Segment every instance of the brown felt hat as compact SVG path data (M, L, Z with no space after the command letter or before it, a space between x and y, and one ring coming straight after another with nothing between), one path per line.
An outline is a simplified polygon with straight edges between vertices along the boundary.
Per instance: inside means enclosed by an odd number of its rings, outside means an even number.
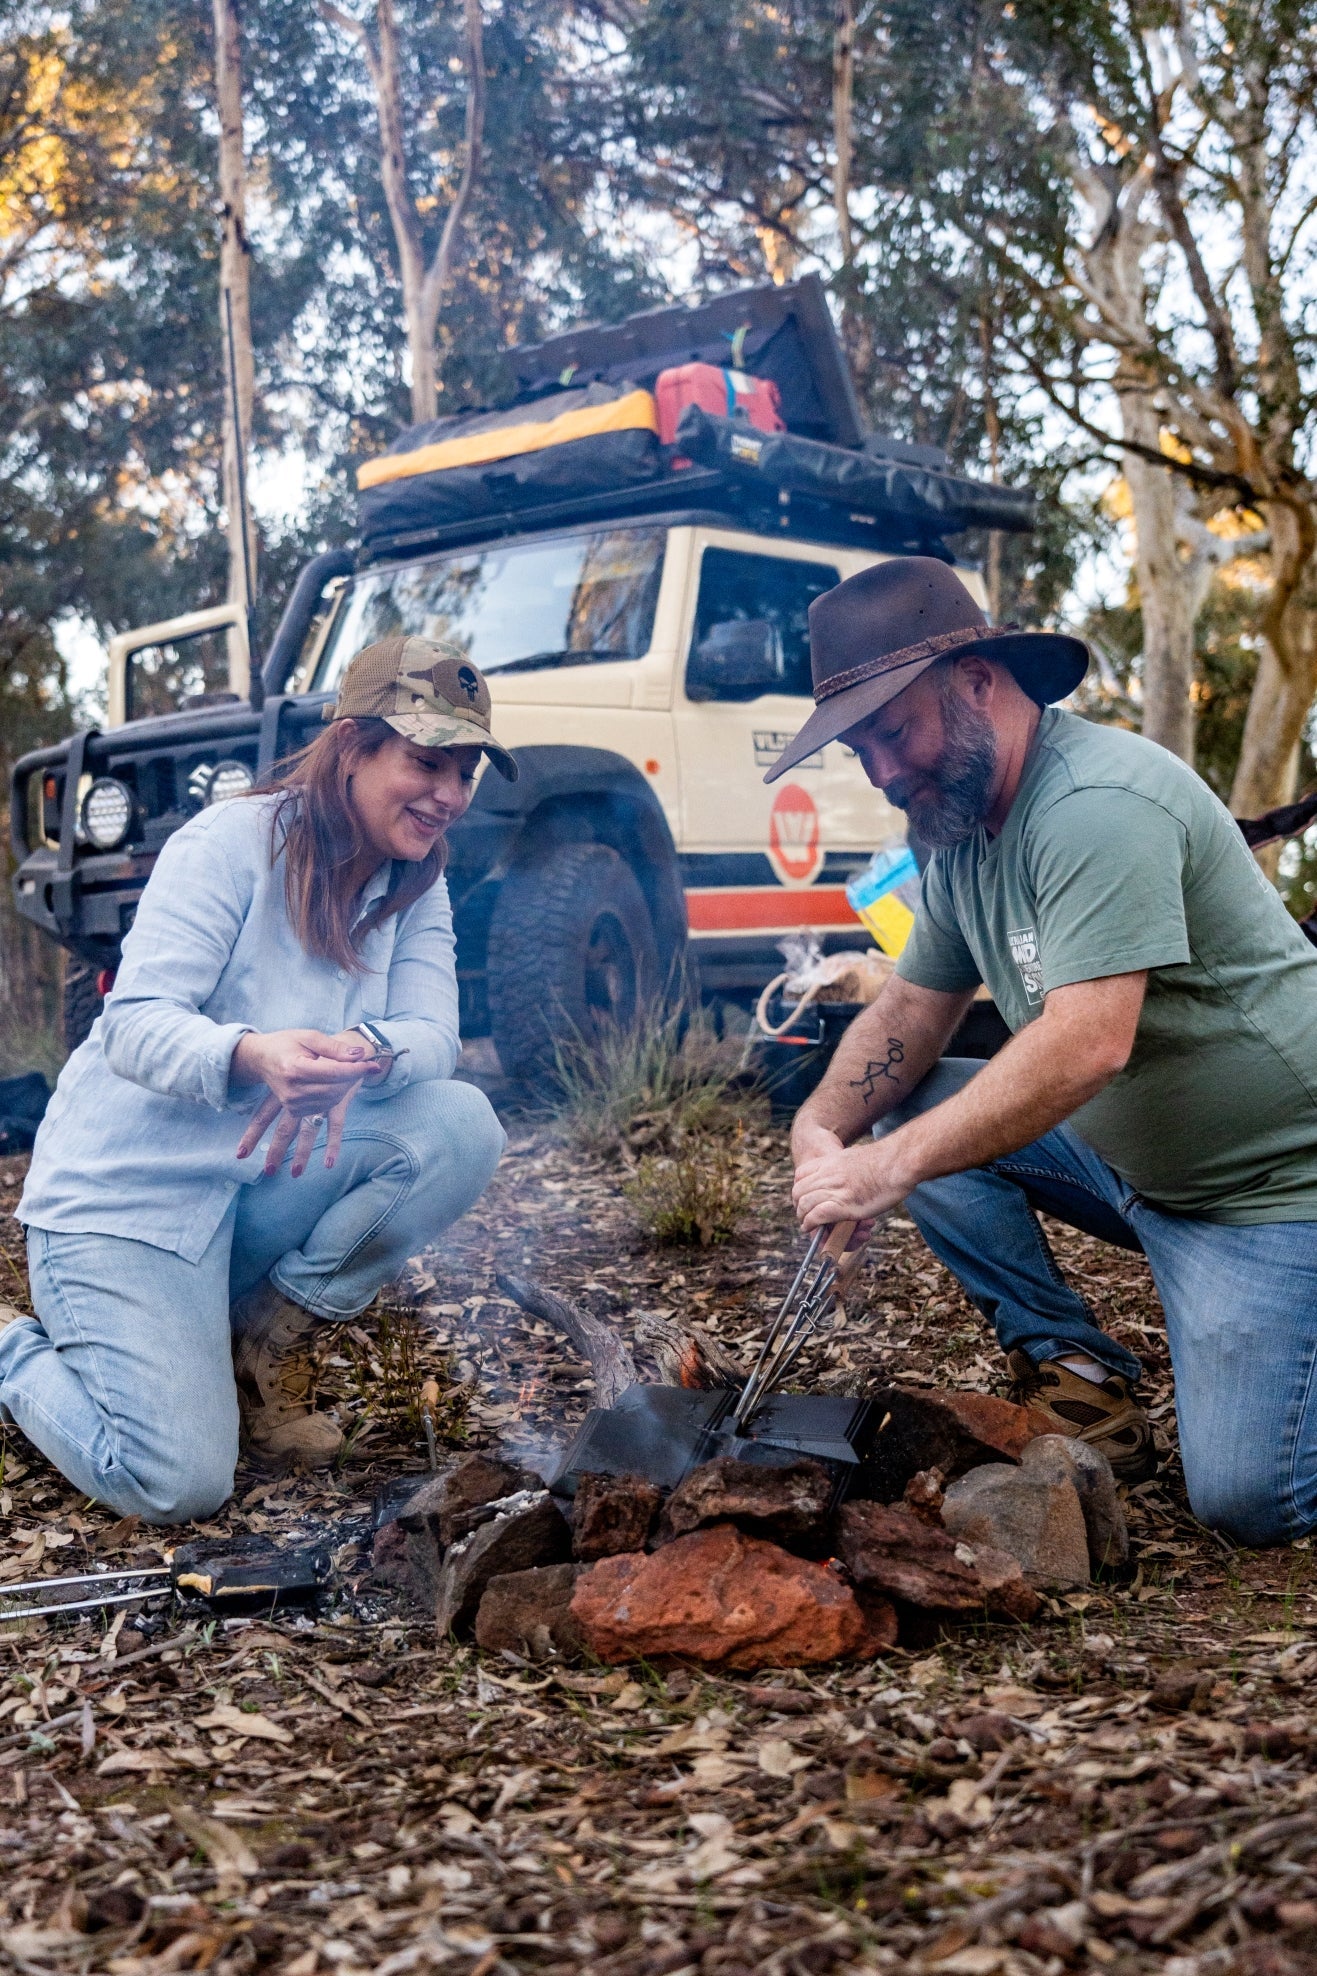
M872 715L939 659L979 653L1005 664L1025 692L1041 704L1065 698L1083 679L1090 655L1082 640L1061 634L1021 631L1017 625L992 626L952 568L932 557L903 557L873 565L818 596L809 608L811 664L816 710L763 779L768 784Z

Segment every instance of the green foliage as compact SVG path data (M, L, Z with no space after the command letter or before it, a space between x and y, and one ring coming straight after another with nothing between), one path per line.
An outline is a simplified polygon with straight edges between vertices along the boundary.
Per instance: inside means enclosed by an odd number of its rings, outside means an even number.
M708 1246L728 1240L734 1233L753 1193L753 1180L739 1152L740 1133L731 1138L700 1131L687 1135L675 1156L645 1155L623 1190L642 1225L656 1243Z
M598 63L608 79L619 147L609 162L613 200L671 216L696 255L696 291L791 274L820 263L830 282L861 405L878 431L944 449L961 470L1038 485L1040 526L1035 536L1003 543L1001 613L1037 623L1055 610L1094 534L1095 518L1082 504L1063 499L1078 461L1057 452L1054 425L1019 350L1058 352L1058 335L1035 295L1007 275L998 243L1027 239L1039 279L1060 279L1072 201L1064 159L1019 71L1005 58L1012 31L999 9L958 0L857 0L850 260L842 260L832 210L834 9L800 0L784 7L740 9L723 0L696 9L684 0L643 0L629 11L624 54L611 27L597 31ZM956 544L970 558L985 554L981 538Z

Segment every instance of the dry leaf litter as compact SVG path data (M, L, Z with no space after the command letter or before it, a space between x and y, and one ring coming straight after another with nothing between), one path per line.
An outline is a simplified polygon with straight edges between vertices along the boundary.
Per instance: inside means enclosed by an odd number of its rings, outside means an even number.
M1290 1976L1317 1969L1317 1769L1313 1765L1317 1598L1307 1544L1259 1556L1236 1551L1192 1523L1176 1465L1169 1368L1157 1305L1141 1261L1055 1230L1057 1253L1112 1330L1143 1354L1167 1469L1127 1495L1134 1577L1050 1601L1034 1625L962 1630L936 1647L814 1673L717 1678L692 1670L538 1668L437 1639L424 1616L368 1585L372 1511L382 1489L427 1465L414 1389L437 1379L441 1450L488 1447L525 1458L560 1440L590 1401L590 1379L557 1335L497 1294L494 1267L521 1269L623 1326L637 1309L693 1320L747 1356L777 1302L792 1252L785 1133L760 1127L737 1143L753 1195L736 1239L716 1249L661 1252L647 1245L620 1191L617 1163L586 1161L517 1119L506 1162L480 1206L389 1293L389 1309L328 1342L324 1378L353 1427L347 1460L330 1476L271 1479L243 1471L232 1504L189 1536L331 1541L342 1587L319 1611L222 1621L180 1615L166 1603L4 1629L0 1704L0 1962L28 1976L160 1976L173 1971L485 1976L813 1976L890 1969L968 1976L1092 1969L1185 1976ZM845 1391L870 1372L916 1385L990 1389L1001 1365L981 1322L900 1215L876 1238L842 1328L818 1340L801 1382ZM87 1504L12 1433L0 1482L0 1583L158 1560L175 1539ZM11 1221L0 1232L0 1298L26 1305L19 1233ZM0 1164L0 1205L13 1207L23 1163Z

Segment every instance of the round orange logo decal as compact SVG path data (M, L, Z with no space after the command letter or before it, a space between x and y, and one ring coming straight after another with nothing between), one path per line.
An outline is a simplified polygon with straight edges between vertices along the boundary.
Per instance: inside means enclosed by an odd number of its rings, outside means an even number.
M809 791L794 783L786 783L776 796L770 812L769 859L783 885L799 887L812 883L821 869L823 859L819 813Z

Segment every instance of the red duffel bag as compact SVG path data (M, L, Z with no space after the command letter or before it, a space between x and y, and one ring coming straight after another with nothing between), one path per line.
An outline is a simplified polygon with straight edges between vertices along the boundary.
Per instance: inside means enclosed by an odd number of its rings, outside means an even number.
M751 425L768 433L786 430L780 414L780 396L777 385L771 380L701 362L694 362L660 371L654 386L660 443L674 444L677 425L684 409L692 403L717 417L743 417Z

